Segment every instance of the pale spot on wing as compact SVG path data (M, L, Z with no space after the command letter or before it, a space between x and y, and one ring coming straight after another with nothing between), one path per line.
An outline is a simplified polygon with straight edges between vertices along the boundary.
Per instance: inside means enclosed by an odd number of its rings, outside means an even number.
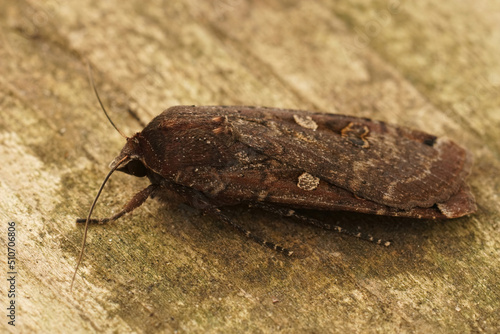
M317 123L310 117L312 116L293 115L295 122L299 125L305 128L309 129L316 130L318 127Z
M310 191L316 189L319 184L320 180L320 179L306 172L305 172L299 176L297 186L302 189L308 191Z

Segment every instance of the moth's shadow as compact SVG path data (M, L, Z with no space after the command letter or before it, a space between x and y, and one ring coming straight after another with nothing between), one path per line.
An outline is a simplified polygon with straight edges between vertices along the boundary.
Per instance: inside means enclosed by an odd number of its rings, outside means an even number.
M336 211L298 210L300 214L316 219L324 223L334 225L355 233L359 232L370 235L377 239L390 241L391 245L386 247L347 235L341 235L334 230L328 230L299 221L290 217L284 217L269 213L260 209L249 208L242 206L225 208L225 212L236 222L254 233L286 247L293 245L296 256L307 257L309 252L327 254L340 248L344 250L352 249L361 254L371 254L376 250L382 249L412 254L416 257L423 256L417 252L424 252L423 247L437 232L444 224L450 224L448 220L437 221L407 218L380 216L356 213Z
M406 272L418 272L430 270L438 265L434 260L437 251L440 258L445 260L449 257L453 257L453 240L446 236L455 226L457 220L428 220L382 216L345 212L330 212L311 210L300 210L299 213L316 219L327 224L336 225L354 232L361 232L372 235L376 239L391 240L391 245L387 247L346 235L342 235L333 230L327 230L287 217L280 216L257 208L250 208L244 204L232 207L220 208L234 223L267 241L273 242L294 252L291 258L299 260L296 264L308 268L342 268L348 272L351 265L372 276L384 275L391 276ZM207 223L192 226L197 232L189 233L190 237L198 236L204 240L204 245L200 244L201 248L209 247L212 253L217 253L220 261L230 263L237 261L245 263L253 257L285 260L286 256L265 248L255 243L221 221L214 218L201 219ZM181 205L186 214L197 216L200 212L187 206ZM200 240L193 243L198 244Z

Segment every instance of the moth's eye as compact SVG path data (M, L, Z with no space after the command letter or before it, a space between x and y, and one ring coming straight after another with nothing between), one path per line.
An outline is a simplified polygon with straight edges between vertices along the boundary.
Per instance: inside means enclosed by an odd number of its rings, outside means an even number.
M119 170L128 174L133 175L139 177L143 177L147 175L147 169L141 161L137 160L132 160L123 167L118 169Z

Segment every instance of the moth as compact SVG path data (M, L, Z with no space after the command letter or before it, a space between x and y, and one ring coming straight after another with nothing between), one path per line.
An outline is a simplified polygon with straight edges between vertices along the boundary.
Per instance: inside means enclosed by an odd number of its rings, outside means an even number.
M223 220L259 243L287 254L292 252L273 243L264 241L231 221L220 209L237 204L244 203L327 228L346 231L296 213L295 209L338 210L379 215L428 219L458 218L476 211L475 199L465 181L471 170L472 156L468 151L446 138L441 138L419 131L365 118L333 114L313 113L306 111L244 106L176 106L168 109L156 117L140 132L126 138L126 145L110 165L110 169L92 205L87 219L78 219L82 223L103 223L115 220L139 207L150 197L166 192L176 193L189 205ZM121 211L109 218L91 219L92 210L106 182L115 170L138 177L147 177L152 184L135 194ZM103 110L113 126L100 100L94 85L94 89ZM354 233L358 237L373 240L370 236ZM78 263L81 262L87 229Z

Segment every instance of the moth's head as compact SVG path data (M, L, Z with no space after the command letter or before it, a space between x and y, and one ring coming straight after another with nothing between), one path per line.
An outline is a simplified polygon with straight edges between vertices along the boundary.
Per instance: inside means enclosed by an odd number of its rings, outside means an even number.
M120 153L111 163L109 167L112 169L115 168L117 170L133 176L142 177L146 176L148 170L144 164L142 160L142 155L140 151L139 139L137 134L129 138L127 138L127 142ZM117 164L120 164L117 169Z
M143 177L147 175L147 169L141 161L137 159L132 159L123 166L118 168L117 170L125 173L131 175L139 177Z
M147 175L147 169L141 159L140 144L139 138L140 134L138 133L131 137L127 137L122 131L118 129L109 116L100 98L94 83L90 66L88 62L89 78L97 99L100 105L102 110L110 123L122 137L126 138L127 142L121 152L110 164L111 171L109 175L111 175L114 170L117 170L135 176L142 177Z

